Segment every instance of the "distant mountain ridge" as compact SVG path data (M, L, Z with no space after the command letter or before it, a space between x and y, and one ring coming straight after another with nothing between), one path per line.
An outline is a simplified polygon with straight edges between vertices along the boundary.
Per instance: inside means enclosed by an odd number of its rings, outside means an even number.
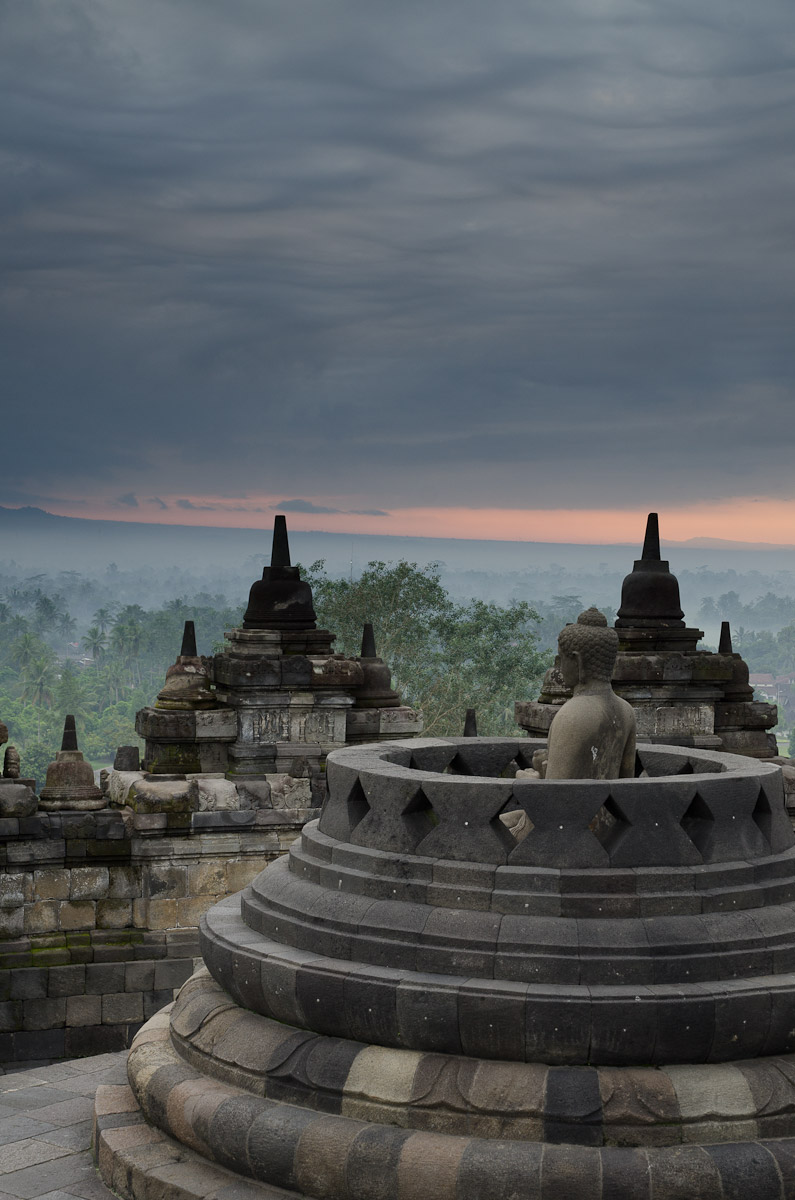
M261 529L162 524L60 516L36 507L9 508L0 506L0 562L57 570L103 567L112 562L130 567L172 564L186 566L211 561L221 568L254 559L265 562L270 552L270 524L265 518ZM457 571L518 571L550 568L629 571L640 550L644 530L640 527L637 542L599 544L417 537L381 534L330 533L289 529L293 559L307 564L323 558L332 572L361 569L368 561L405 559L422 564L438 561ZM740 542L711 538L695 538L679 543L663 539L663 548L672 560L673 571L705 565L713 569L762 570L795 570L795 546Z

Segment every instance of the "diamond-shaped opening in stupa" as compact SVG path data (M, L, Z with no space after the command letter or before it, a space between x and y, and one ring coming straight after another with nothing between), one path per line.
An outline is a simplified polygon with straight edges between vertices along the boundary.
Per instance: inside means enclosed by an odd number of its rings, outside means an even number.
M534 824L525 810L518 806L515 800L509 799L498 814L498 819L516 844L522 842L534 828Z
M769 845L772 845L773 811L769 798L765 792L764 788L760 788L759 795L754 809L752 814L752 818Z
M370 811L370 807L359 779L357 777L347 798L346 803L348 817L351 834Z
M402 820L411 831L415 839L415 846L440 822L438 816L423 790L419 789L404 808L402 815Z
M622 828L629 824L619 806L612 797L608 797L589 823L588 827L600 843L607 849L609 844L613 841Z
M714 827L714 817L710 808L698 792L694 797L680 821L680 825L699 851L703 853Z

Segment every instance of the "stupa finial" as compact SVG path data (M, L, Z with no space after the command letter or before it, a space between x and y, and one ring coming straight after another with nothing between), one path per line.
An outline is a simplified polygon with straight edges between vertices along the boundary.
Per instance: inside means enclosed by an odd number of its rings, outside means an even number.
M718 653L729 655L733 653L730 623L729 621L722 621L721 624L719 647Z
M365 658L377 658L377 653L372 622L368 622L363 625L363 633L361 646L360 657Z
M195 625L193 620L186 620L184 624L182 643L180 653L180 657L197 657Z
M646 529L641 557L643 561L654 560L658 561L661 559L659 529L658 513L648 513Z
M75 719L74 715L69 714L65 716L61 747L61 751L76 751L79 749L77 740Z
M282 568L291 566L291 562L286 520L285 515L275 515L274 522L271 561L271 568Z
M467 708L465 718L463 733L463 737L478 737L477 727L476 708Z

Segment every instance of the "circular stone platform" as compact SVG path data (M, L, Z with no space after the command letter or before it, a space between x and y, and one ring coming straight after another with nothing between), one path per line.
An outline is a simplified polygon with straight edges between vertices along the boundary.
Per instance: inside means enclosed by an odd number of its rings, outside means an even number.
M508 1200L542 1198L795 1197L795 846L778 767L736 756L667 747L638 747L636 779L603 782L515 779L541 743L523 739L427 739L338 751L328 758L328 793L320 821L306 827L298 844L242 892L208 911L200 932L206 967L184 987L171 1013L145 1026L129 1057L130 1084L150 1127L181 1144L194 1173L206 1162L246 1178L265 1193L339 1200ZM105 1139L105 1161L114 1180L127 1177L126 1195L145 1196L146 1170L124 1170ZM525 821L500 819L521 810Z

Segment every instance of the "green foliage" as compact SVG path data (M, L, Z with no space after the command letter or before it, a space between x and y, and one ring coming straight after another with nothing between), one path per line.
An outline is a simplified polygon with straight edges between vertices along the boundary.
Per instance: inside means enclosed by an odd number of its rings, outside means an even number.
M84 595L80 578L73 572L63 585L83 598L84 623L78 628L59 592L48 596L34 579L28 588L8 588L0 606L0 714L21 754L23 774L34 775L42 786L47 765L59 747L65 714L75 714L81 750L96 765L112 758L118 744L136 744L135 711L153 701L180 647L184 620L195 621L200 651L220 647L224 631L240 624L241 610L228 608L222 596L175 597L151 612L136 604L120 605L104 599L99 606ZM319 624L337 633L336 650L356 656L360 650L363 623L373 622L378 651L392 669L393 683L407 704L423 709L428 734L460 734L467 707L476 707L481 734L514 733L513 702L534 696L551 656L540 651L538 641L539 615L527 602L514 601L506 606L480 600L454 603L441 583L439 569L402 562L371 562L357 580L332 579L318 562L306 573L313 586ZM555 637L561 623L552 612Z
M513 601L507 607L474 599L465 604L454 604L442 585L438 568L401 561L397 563L370 562L357 580L331 579L319 561L303 574L312 584L319 625L338 632L336 650L348 654L359 654L364 622L373 623L377 652L392 669L393 685L407 704L423 710L426 734L457 735L462 731L466 707L476 707L480 734L516 733L513 711L514 701L535 696L551 656L539 652L537 638L538 613L527 603Z

